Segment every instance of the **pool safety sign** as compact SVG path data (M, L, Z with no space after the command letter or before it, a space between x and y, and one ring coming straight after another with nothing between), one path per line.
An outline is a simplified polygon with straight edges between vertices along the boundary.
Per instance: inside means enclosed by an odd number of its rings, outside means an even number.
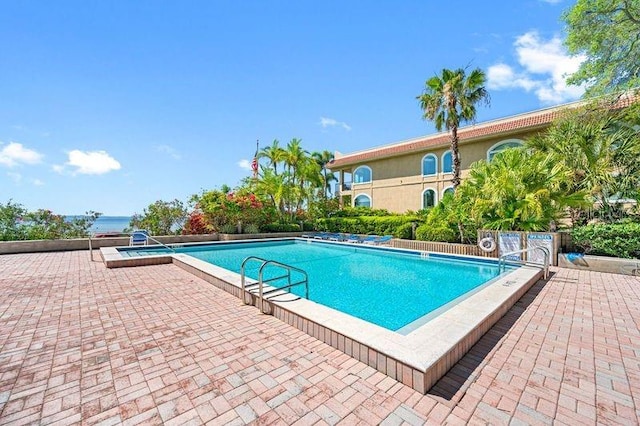
M530 249L536 247L544 247L548 250L550 255L553 255L553 236L550 234L527 234L527 248ZM542 250L533 250L528 252L528 261L535 263L544 264L544 255Z
M520 250L522 249L521 242L521 233L514 233L502 232L498 234L499 246L499 251L500 255L511 252ZM506 259L511 260L521 260L521 254L515 254L506 257Z

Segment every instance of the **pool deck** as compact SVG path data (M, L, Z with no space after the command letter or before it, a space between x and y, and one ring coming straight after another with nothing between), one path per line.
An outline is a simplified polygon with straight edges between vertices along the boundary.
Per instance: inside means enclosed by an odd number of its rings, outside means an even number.
M552 424L637 424L640 416L640 277L555 268L549 281L539 281L525 295L425 396L272 316L260 314L258 310L173 264L107 270L101 260L91 261L87 251L0 255L0 424L205 424L391 424Z

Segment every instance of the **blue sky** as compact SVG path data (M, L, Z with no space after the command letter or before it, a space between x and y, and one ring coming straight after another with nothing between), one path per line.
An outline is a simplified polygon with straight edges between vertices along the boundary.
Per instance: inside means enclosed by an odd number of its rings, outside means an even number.
M307 151L331 150L345 153L434 133L433 123L423 121L417 100L426 80L444 68L479 67L488 73L491 107L478 109L478 123L578 99L582 89L564 85L564 75L575 70L581 58L569 58L562 45L563 27L559 16L574 3L567 0L517 0L432 2L420 1L240 1L2 1L0 23L0 203L11 199L30 209L47 208L64 215L94 210L107 215L131 215L158 199L187 201L190 195L225 184L235 186L247 174L257 139L263 147L278 139L284 146L291 138L300 138Z

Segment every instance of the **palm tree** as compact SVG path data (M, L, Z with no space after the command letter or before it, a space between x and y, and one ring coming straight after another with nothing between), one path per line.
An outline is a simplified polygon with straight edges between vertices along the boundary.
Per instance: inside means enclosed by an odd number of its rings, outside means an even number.
M283 162L286 158L286 152L283 148L279 146L279 141L275 138L271 146L268 146L262 149L258 154L258 158L267 158L269 162L269 167L270 165L273 169L274 172L277 176L278 172L277 167L279 163Z
M640 131L619 114L589 107L569 113L555 122L547 131L528 140L526 145L532 149L554 155L557 162L562 164L572 172L571 189L587 191L595 204L600 206L602 212L611 220L619 213L611 202L612 197L629 198L637 198L640 179L640 170L637 159L640 154ZM571 210L571 219L575 225L581 215L579 210Z
M443 68L441 76L435 76L426 81L424 92L417 97L424 112L423 119L434 120L437 131L442 131L443 127L450 132L450 138L453 168L453 176L452 181L454 192L460 183L460 159L458 145L458 128L461 122L474 121L476 114L476 104L483 102L488 105L490 101L489 95L484 86L487 78L481 69L475 69L467 76L464 69L451 70Z
M489 162L482 160L473 164L468 178L459 188L456 197L467 205L467 210L476 223L487 228L501 230L540 231L550 229L550 224L563 216L566 208L584 206L586 202L585 192L572 190L567 183L571 181L571 171L556 160L555 156L539 152L531 153L521 148L513 148L499 153Z
M302 166L308 157L309 153L301 147L301 139L293 138L287 145L284 156L284 161L290 181L291 193L291 198L289 201L289 208L291 212L294 206L299 206L299 200L304 197L299 188L299 182L301 179Z
M323 190L322 194L324 199L327 199L327 194L331 192L329 185L329 182L337 180L335 176L332 172L328 172L327 166L334 158L334 154L327 150L320 152L313 152L312 157L321 169L322 170L323 182L322 181Z
M297 165L301 162L309 155L308 151L304 150L301 145L302 141L294 137L287 145L286 149L284 151L284 161L294 180L296 176L296 171Z
M272 170L268 168L264 168L260 179L255 182L255 192L259 195L268 199L272 202L273 206L278 212L281 218L284 216L284 201L287 195L287 187L285 181L285 176L282 174L278 175ZM248 184L254 185L253 181Z
M307 201L307 205L309 205L318 188L321 188L323 183L321 171L320 167L312 157L305 156L299 161L297 166L298 184L298 199L296 205L296 210L301 208L305 200Z

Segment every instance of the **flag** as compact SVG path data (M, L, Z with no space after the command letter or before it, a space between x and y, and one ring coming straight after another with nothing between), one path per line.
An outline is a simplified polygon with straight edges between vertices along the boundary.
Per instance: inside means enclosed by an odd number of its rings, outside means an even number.
M259 143L257 140L256 145L256 150L253 159L251 163L251 168L253 171L253 177L256 178L258 174L258 157L259 147Z

